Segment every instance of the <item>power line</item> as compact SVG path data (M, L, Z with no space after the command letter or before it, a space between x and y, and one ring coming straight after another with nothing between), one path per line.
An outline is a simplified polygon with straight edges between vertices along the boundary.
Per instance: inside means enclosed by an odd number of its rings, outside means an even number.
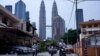
M74 2L72 8L70 18L68 22L67 29L68 29L70 22L71 21L74 9L74 4L75 6Z
M70 22L71 21L74 9L74 2L73 4L70 17L67 27L67 29L68 29ZM67 44L69 44L68 39L68 34L67 37Z

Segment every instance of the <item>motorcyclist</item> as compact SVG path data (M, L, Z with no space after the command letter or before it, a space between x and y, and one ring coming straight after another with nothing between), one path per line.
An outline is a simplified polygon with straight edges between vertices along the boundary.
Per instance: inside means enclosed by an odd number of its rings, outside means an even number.
M50 46L48 47L48 51L51 55L52 56L54 56L52 55L58 53L57 52L57 48L54 46Z
M66 56L66 52L65 47L60 47L59 50L59 56Z

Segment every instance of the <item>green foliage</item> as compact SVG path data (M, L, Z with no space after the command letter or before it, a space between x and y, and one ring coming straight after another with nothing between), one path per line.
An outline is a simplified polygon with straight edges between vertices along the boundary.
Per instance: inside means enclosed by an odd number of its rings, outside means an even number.
M46 44L52 45L54 46L58 43L54 40L46 40Z
M40 52L42 52L46 51L46 45L51 45L55 46L57 42L53 40L47 40L45 41L41 41L40 44Z
M79 29L77 33L77 30L75 29L76 30L69 29L68 32L65 33L63 37L64 42L67 44L73 44L77 42L77 39L79 39L79 35L78 37L79 33L80 33ZM78 33L78 35L76 34Z
M45 41L41 41L40 44L40 50L41 52L46 51L46 42Z

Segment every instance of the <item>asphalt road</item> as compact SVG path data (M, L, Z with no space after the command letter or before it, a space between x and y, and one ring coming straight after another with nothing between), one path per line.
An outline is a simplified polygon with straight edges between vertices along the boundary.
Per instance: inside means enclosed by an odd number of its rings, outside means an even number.
M47 52L41 52L43 53L38 53L38 55L36 56L52 56ZM72 54L66 54L66 56L78 56L78 55L74 53ZM54 56L59 56L59 52L58 51L55 55L54 53ZM18 55L21 56L33 56L31 54L29 55Z
M38 56L52 56L47 52L42 52L44 53L39 53ZM74 53L72 54L66 54L66 56L78 56L78 55ZM59 56L59 52L58 51L56 55L55 53L54 56Z

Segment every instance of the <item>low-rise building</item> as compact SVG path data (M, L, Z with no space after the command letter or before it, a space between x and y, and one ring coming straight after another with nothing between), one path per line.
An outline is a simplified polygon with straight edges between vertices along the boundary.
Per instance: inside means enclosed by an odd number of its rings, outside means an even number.
M0 6L0 53L9 53L7 52L11 51L11 47L15 45L24 45L30 47L32 46L32 39L34 32L34 31L37 29L33 27L30 23L31 22L27 22L18 18L11 13L7 10L1 5Z
M74 46L75 48L74 47L75 52L79 53L80 56L100 56L100 52L99 54L100 48L100 20L89 20L91 21L83 22L80 24L81 28L80 41L75 44Z
M87 37L99 32L100 32L100 20L90 20L86 22L82 22L80 27L81 27L80 41L82 38L87 38Z

